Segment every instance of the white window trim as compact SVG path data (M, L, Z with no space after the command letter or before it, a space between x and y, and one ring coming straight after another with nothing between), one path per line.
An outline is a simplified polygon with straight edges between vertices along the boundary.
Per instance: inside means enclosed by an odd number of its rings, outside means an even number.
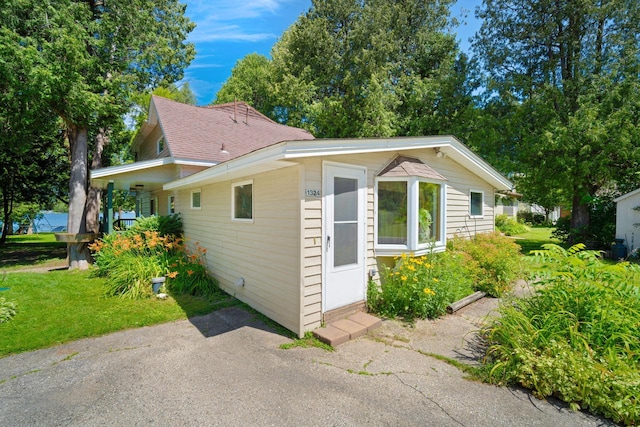
M446 226L447 222L446 211L446 181L428 179L415 176L405 178L393 177L379 177L375 179L374 192L374 233L375 251L378 256L398 256L404 253L410 253L414 255L419 256L432 252L440 252L446 250ZM408 226L407 245L389 244L382 244L378 243L378 182L383 181L399 181L408 182L407 196L408 200L407 213L407 222ZM419 182L426 182L440 185L440 216L441 220L440 229L440 233L435 242L419 244L418 229L417 206L419 202Z
M483 190L470 189L468 195L469 206L468 213L470 218L484 218L485 195ZM471 212L472 206L472 193L475 193L480 194L482 198L481 203L481 214L479 215L474 214Z
M163 135L156 141L156 154L160 154L161 153L165 150L166 146L166 141ZM162 149L160 145L160 144L162 140Z
M174 202L174 207L176 198L174 194L172 194L168 196L167 201L167 211L168 215L171 215L175 213L175 208L173 212L172 212L171 208L172 202L172 198Z
M235 222L254 223L254 210L255 206L254 189L254 185L253 180L246 180L244 181L236 182L232 183L231 194L231 220ZM250 219L246 218L236 218L235 207L235 188L241 186L247 185L251 183L252 189L251 197L252 195L251 217Z
M193 210L201 210L202 206L202 193L200 189L195 189L190 191L190 208ZM194 206L194 194L197 194L195 193L200 193L200 198L199 203L200 201L200 206Z

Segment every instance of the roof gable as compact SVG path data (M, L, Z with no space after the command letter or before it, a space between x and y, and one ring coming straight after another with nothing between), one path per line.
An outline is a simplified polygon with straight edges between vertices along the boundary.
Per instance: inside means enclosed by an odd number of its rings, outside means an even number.
M244 155L259 149L288 140L307 140L315 138L310 133L302 129L282 125L270 119L248 105L241 102L204 107L200 107L184 104L154 95L151 99L150 112L150 122L156 122L160 126L171 155L175 159L185 159L218 163L224 162Z

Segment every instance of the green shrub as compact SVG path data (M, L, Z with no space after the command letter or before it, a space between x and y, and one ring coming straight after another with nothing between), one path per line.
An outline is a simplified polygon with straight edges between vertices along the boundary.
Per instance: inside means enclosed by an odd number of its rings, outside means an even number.
M0 296L0 323L4 323L9 321L15 316L16 312L16 305L14 302L6 300L6 298Z
M143 234L147 231L155 231L161 236L183 236L183 227L181 218L179 214L173 214L166 216L154 216L137 218L133 225L123 233L128 236L132 236L136 234Z
M574 408L584 408L626 424L637 424L640 420L640 288L640 267L624 263L609 265L600 262L596 251L583 251L584 245L576 245L567 250L556 245L548 244L533 256L538 263L543 262L538 292L529 298L516 300L500 308L501 317L483 330L488 346L486 361L492 382L522 385L533 390L539 397L555 396L567 402Z
M495 225L498 230L508 236L512 236L525 233L531 230L523 223L517 221L505 214L501 214L496 216L495 221Z
M442 253L428 256L412 257L405 255L395 258L396 262L394 268L385 268L381 273L381 286L373 282L369 283L367 301L370 309L378 314L392 318L401 317L408 321L412 321L417 318L435 318L445 313L447 305L473 292L470 275L465 274L464 262L460 263L461 254Z
M469 240L461 237L456 237L450 242L449 247L456 251L464 252L475 262L470 269L473 275L476 290L482 291L493 297L498 297L512 290L515 281L522 273L520 248L512 239L502 236L498 233L482 233Z
M547 223L545 215L543 214L532 212L522 210L517 213L517 221L523 223L538 226L544 225Z

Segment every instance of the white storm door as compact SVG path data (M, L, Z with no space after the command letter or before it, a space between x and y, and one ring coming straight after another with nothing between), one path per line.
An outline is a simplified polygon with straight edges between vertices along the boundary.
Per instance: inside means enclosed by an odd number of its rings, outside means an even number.
M324 228L323 257L324 275L323 310L327 311L365 300L366 278L365 270L366 254L366 242L365 238L366 222L365 202L366 194L366 168L356 166L324 164Z

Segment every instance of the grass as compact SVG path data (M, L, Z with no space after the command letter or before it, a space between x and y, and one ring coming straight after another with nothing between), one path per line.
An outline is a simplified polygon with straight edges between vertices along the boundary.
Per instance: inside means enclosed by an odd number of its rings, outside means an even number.
M28 267L52 267L64 264L67 256L67 247L65 242L56 242L54 233L38 233L40 234L20 235L9 235L4 245L0 245L0 270L15 270Z
M553 238L551 234L555 229L551 227L532 227L528 232L514 236L515 242L521 247L521 251L524 255L528 255L530 251L542 249L542 245L548 243L553 243L558 244L561 242L557 239Z
M208 313L217 308L229 298L226 294L217 296L216 300L185 296L179 296L177 300L170 297L165 300L156 299L132 300L114 297L105 297L104 279L91 277L88 271L56 271L47 273L4 273L0 280L0 288L10 288L1 292L2 296L16 303L17 313L11 321L0 324L0 357L11 354L43 348L87 337L97 336L120 330L168 322Z

